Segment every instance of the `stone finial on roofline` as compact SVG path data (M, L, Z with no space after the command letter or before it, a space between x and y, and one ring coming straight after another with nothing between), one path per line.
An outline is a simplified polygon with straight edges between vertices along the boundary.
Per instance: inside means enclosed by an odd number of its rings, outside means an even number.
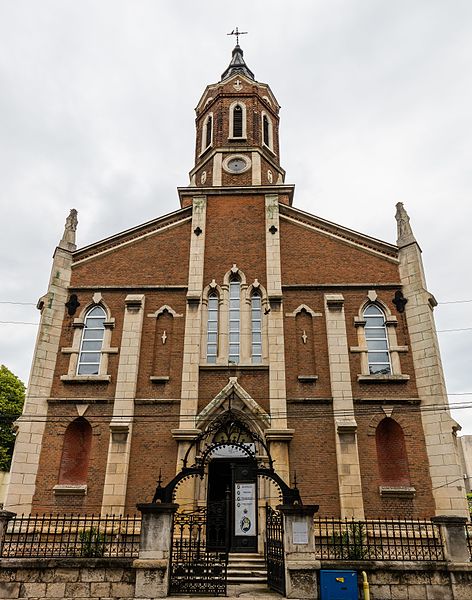
M77 215L78 214L76 209L71 209L65 223L64 232L58 247L71 251L76 250L76 231L78 222Z
M410 223L410 219L406 211L402 202L398 202L396 205L396 212L395 216L397 223L397 244L399 247L403 247L412 243L416 242Z

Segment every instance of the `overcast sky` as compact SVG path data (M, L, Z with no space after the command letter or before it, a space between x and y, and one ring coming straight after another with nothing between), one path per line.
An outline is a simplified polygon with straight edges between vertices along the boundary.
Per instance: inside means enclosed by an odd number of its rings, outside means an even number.
M194 109L206 85L217 81L230 60L234 39L225 35L236 26L250 33L240 38L247 63L259 81L269 83L281 106L281 162L287 172L286 182L296 184L294 206L388 242L396 243L395 202L403 201L422 249L429 289L440 303L435 312L451 404L472 402L472 286L471 275L472 175L472 2L468 0L297 0L289 3L276 0L240 0L236 3L219 0L40 0L0 0L0 196L1 210L0 263L0 321L38 322L39 314L33 306L5 302L33 303L46 291L54 248L61 236L67 212L74 206L79 212L78 245L84 245L179 208L176 186L187 186L194 150ZM36 333L34 325L0 323L0 360L27 382ZM472 434L472 407L453 412L466 434Z

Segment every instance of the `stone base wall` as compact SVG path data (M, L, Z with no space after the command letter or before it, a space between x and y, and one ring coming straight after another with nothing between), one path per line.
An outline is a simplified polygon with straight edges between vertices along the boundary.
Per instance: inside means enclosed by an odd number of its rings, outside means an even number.
M424 562L384 561L320 561L321 569L350 569L358 571L359 593L359 598L364 598L362 590L362 571L366 572L370 588L370 600L472 600L472 563Z
M1 559L0 563L0 598L33 600L45 598L85 600L89 598L107 600L129 599L135 597L135 570L132 566L132 559Z
M99 600L120 600L145 596L136 590L136 573L140 572L139 566L130 559L1 559L0 564L0 598L10 600L39 600L45 598L85 600L90 598ZM363 598L361 572L365 571L369 580L371 600L472 600L472 563L462 563L432 562L428 563L391 561L322 561L313 566L312 575L319 581L319 568L339 570L352 569L358 571L359 585L359 598ZM301 572L291 570L291 575L296 581L297 576L308 577L306 568ZM150 593L147 597L158 597L162 595ZM294 585L300 589L300 582L293 581ZM316 594L310 598L320 597Z

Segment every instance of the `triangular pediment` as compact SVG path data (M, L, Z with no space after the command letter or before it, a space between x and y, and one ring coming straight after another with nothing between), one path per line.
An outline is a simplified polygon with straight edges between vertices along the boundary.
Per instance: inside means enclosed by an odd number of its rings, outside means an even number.
M303 227L322 235L357 248L358 249L387 259L393 262L398 262L398 247L394 245L323 219L315 215L310 214L290 206L281 205L280 210L281 219Z
M188 207L152 220L99 241L79 249L74 252L74 266L92 258L106 254L122 247L125 247L160 233L179 226L191 220L192 208Z
M238 382L236 377L230 377L228 383L197 416L196 421L196 427L202 429L217 416L228 409L227 403L231 400L231 409L238 411L250 418L252 422L258 423L262 429L270 428L270 417L263 409Z

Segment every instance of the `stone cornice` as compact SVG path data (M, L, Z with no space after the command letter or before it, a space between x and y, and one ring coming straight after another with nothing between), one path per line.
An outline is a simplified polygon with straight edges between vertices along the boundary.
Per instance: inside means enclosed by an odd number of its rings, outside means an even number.
M259 194L264 195L268 194L275 195L288 195L290 205L292 202L295 189L295 185L289 184L280 184L282 185L246 186L229 186L207 187L181 187L177 188L181 202L185 198L190 198L202 196L254 195Z

